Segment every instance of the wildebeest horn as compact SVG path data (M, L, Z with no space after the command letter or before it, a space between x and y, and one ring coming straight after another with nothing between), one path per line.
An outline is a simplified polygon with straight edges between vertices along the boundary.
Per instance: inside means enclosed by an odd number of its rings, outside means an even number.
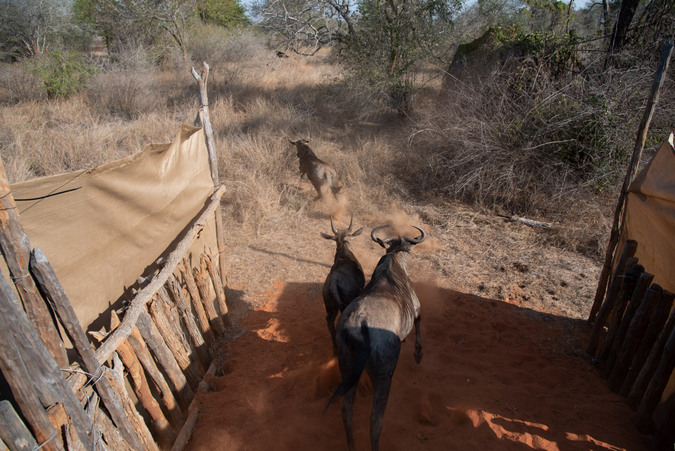
M426 237L426 235L425 231L421 228L417 226L412 225L414 228L421 232L421 234L419 237L412 239L414 238L403 237L405 240L412 244L418 244L424 241Z
M379 244L383 247L385 247L385 244L391 241L393 239L390 237L384 239L381 239L375 236L376 232L382 229L390 226L385 224L374 228L371 232L371 239Z
M338 234L338 230L335 228L333 220L332 215L330 217L331 229L336 236Z
M346 233L348 234L351 233L352 229L353 221L353 212L351 215L350 223Z

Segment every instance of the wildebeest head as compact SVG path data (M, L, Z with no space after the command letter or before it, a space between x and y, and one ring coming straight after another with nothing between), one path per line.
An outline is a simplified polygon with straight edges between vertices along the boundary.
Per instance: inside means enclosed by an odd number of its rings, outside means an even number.
M308 145L309 140L301 139L294 141L289 139L290 143L296 146L297 152L297 157L301 159L301 160L308 157L316 157L315 153L312 150Z
M352 233L353 221L353 213L350 220L349 228L342 230L337 229L334 224L332 214L330 218L331 228L333 235L330 235L320 231L320 233L323 238L336 241L338 246L344 245L347 238L359 236L363 231L363 227L359 229Z
M376 234L378 231L391 226L387 225L382 225L374 228L371 232L371 238L376 242L386 249L386 253L405 252L411 251L412 247L424 241L426 237L425 231L420 227L412 225L412 227L421 232L421 235L416 238L410 238L406 236L401 236L401 235L382 238L377 237Z

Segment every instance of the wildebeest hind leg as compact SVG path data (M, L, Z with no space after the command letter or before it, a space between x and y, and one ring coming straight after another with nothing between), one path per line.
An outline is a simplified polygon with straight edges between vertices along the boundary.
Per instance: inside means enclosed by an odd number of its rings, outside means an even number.
M416 363L420 363L422 359L423 355L422 349L420 329L421 316L418 316L414 321L416 336L415 348L414 355Z
M370 419L370 427L371 451L377 451L379 446L379 440L382 428L383 417L387 404L392 380L391 375L376 377L373 381L373 404Z
M349 450L352 451L355 449L352 424L353 418L353 406L355 398L357 385L355 385L348 389L343 398L342 411L343 422L346 434L347 441Z
M335 333L335 319L337 316L337 309L330 309L326 307L327 313L326 319L329 332L332 342L333 350L333 354L337 356L337 349Z

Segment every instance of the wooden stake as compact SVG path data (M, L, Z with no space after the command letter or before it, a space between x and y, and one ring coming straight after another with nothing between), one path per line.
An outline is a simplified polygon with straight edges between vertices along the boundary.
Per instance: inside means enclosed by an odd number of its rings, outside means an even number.
M13 281L29 320L44 343L59 367L67 368L69 363L64 347L49 310L30 275L28 268L31 248L30 241L20 222L14 199L11 192L4 167L0 160L0 249L5 258Z
M178 396L179 401L183 406L187 407L194 396L194 393L188 384L186 379L181 369L171 351L167 346L158 330L146 312L141 312L138 318L137 326L143 338L154 355L160 365L171 382Z
M36 440L41 444L50 439L47 449L63 449L59 440L52 440L53 429L43 408L61 402L63 403L76 426L83 444L93 445L91 435L92 426L76 397L67 384L60 369L42 341L29 323L26 313L21 309L18 299L3 275L0 275L0 363L2 371L19 403L23 415L27 420L35 435Z
M636 379L647 360L651 350L655 345L659 335L663 329L673 305L675 295L665 290L661 295L655 312L649 325L647 326L645 334L635 355L633 362L630 369L621 386L620 393L627 398Z
M226 316L229 310L226 301L226 297L219 270L214 264L209 254L201 254L201 261L202 267L205 266L209 274L215 290L217 304L219 312L225 323L227 323Z
M201 333L199 328L196 323L193 315L180 287L179 281L172 274L167 283L169 290L180 315L184 325L190 336L191 342L198 357L201 362L203 368L207 366L211 360L209 355L208 348Z
M596 357L597 349L602 332L606 322L613 309L623 282L622 276L625 272L625 266L628 259L634 256L637 246L637 242L633 240L626 240L621 256L616 268L615 274L605 300L594 323L589 340L587 351L592 357Z
M135 326L128 340L138 359L141 363L150 378L154 383L162 398L162 403L169 413L173 425L178 426L184 422L183 413L162 373L157 366L140 333L141 332ZM119 324L119 319L116 314L110 319Z
M601 272L595 297L588 319L589 323L593 322L604 297L616 248L623 226L623 219L629 186L635 178L635 174L640 161L650 123L657 104L673 50L673 43L667 43L663 46L661 56L645 111L638 130L636 143L631 158L615 210L609 241L606 251L604 264Z
M224 334L225 330L224 324L214 304L209 287L210 280L205 268L199 269L195 267L193 270L193 276L206 312L213 327L218 335L221 336Z
M201 378L201 374L195 362L193 362L184 346L182 341L167 318L163 309L160 304L164 302L160 297L156 297L149 305L150 314L157 329L179 365L191 387L196 388Z
M32 253L30 264L32 272L53 307L68 335L82 359L86 371L98 378L103 370L69 301L64 290L46 257L39 248L35 248ZM140 446L140 443L115 393L106 378L101 378L95 386L108 411L127 442L133 446ZM89 436L89 444L85 445L89 450L93 443Z
M193 76L198 83L200 91L200 106L202 111L206 144L209 156L211 175L214 186L220 185L218 170L218 163L212 127L210 122L209 103L208 99L207 86L209 71L209 67L207 63L203 61L203 69L201 74L198 74L194 68L190 68ZM222 216L222 211L219 205L215 212L216 233L219 257L219 263L221 274L221 285L225 287L227 283L226 276L226 268L225 251L223 235Z
M110 371L104 371L105 379L110 386L117 392L121 399L123 407L129 422L135 432L137 444L131 446L134 449L149 451L160 451L154 439L141 415L138 412L134 404L129 397L124 383L123 368L122 363L116 352L112 355L113 365Z
M675 368L675 331L672 331L665 344L661 358L657 368L652 377L638 408L638 415L640 419L640 424L644 430L649 430L652 422L651 418L652 414L660 401L664 390Z
M16 412L10 402L3 399L0 403L0 439L14 450L22 450L31 451L37 447L37 443L35 439Z
M190 265L187 259L183 259L183 263L179 267L191 299L191 303L196 315L202 336L203 336L208 346L209 346L215 342L215 336L212 330L200 296L198 288L194 279L193 273L190 269Z

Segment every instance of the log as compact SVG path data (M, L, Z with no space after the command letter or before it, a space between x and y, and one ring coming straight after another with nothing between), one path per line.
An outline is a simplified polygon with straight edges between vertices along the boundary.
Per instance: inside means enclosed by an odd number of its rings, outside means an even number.
M170 451L182 451L189 441L197 421L199 410L199 403L196 395L189 407L188 419L179 433L175 442ZM217 368L222 365L214 360L211 364L204 377L200 383L197 390L198 393L207 393L210 389L209 378L214 376L217 370Z
M117 353L126 369L136 396L153 421L153 428L158 436L163 440L172 442L175 438L168 421L165 416L159 404L155 399L149 386L142 367L128 341L124 340L117 349ZM101 341L105 338L105 334L99 332L89 333ZM110 331L114 330L112 323Z
M623 276L623 282L620 289L615 306L607 325L607 330L602 345L599 350L597 359L602 372L603 377L607 378L616 358L618 335L620 331L622 323L627 317L626 313L630 306L629 302L636 288L637 283L640 279L640 275L644 273L644 268L640 265L634 265L628 273Z
M659 363L648 385L644 395L639 405L638 410L639 424L643 430L651 430L652 422L651 416L660 401L664 390L675 368L675 331L671 331L670 335L665 343Z
M143 366L147 374L154 383L161 396L162 403L169 413L173 425L177 426L183 423L183 412L176 399L164 376L157 366L138 329L135 326L128 340L137 357ZM114 318L119 324L119 319L115 313Z
M675 310L669 316L666 324L660 332L658 338L653 346L645 363L630 390L627 401L630 406L636 409L640 403L650 381L660 362L666 342L675 329Z
M157 276L134 297L119 328L105 340L96 352L97 359L101 363L106 362L122 341L128 338L141 312L145 310L145 306L176 269L183 256L188 250L193 240L203 228L208 218L219 205L220 200L225 190L224 186L219 186L211 197L207 206L195 221L190 229L185 233L167 259L166 263ZM85 382L85 377L77 375L70 379L71 386L76 393Z
M181 317L183 324L187 330L196 353L201 363L202 369L210 363L211 359L209 355L208 348L191 312L190 308L181 289L178 281L173 274L169 279L167 284L172 297Z
M85 370L97 378L103 370L77 317L63 288L54 271L43 252L39 248L35 248L32 253L30 264L31 270L46 297L50 302L83 362ZM100 378L95 385L99 395L125 440L132 446L136 447L140 446L140 442L115 393L106 378ZM88 436L89 442L84 445L89 450L93 444L92 437Z
M194 310L201 333L208 347L215 342L215 336L212 330L202 301L200 297L198 288L194 279L193 273L190 269L189 262L184 258L182 265L179 265L179 269L183 277L187 289L191 299L191 305Z
M154 299L149 305L150 314L155 325L161 336L173 355L191 387L196 388L201 378L201 373L196 363L192 360L181 339L182 332L177 332L167 317L162 306L163 302L160 295Z
M21 410L22 414L27 420L38 442L42 443L51 438L55 431L48 418L44 408L62 401L77 426L83 443L93 445L90 434L91 424L74 394L69 388L60 369L50 353L30 324L25 312L21 309L18 299L3 275L0 275L0 368L9 384ZM51 440L46 449L64 449L60 440Z
M205 370L205 366L201 362L194 347L185 332L185 329L181 326L182 322L180 316L178 315L176 306L169 295L165 284L158 293L159 297L162 302L157 304L160 306L168 322L172 327L184 350L190 362L190 366L194 366L200 378L194 386L195 389Z
M594 359L596 357L597 349L603 329L608 318L613 309L623 282L623 278L618 276L625 274L625 269L626 263L629 258L633 257L637 248L637 242L633 240L626 240L624 247L615 271L615 274L607 294L605 301L602 305L595 319L589 340L587 351Z
M626 397L629 395L633 384L638 375L645 364L651 350L654 346L658 338L659 333L662 331L667 319L673 305L674 295L667 291L663 291L657 304L655 312L646 330L639 347L636 352L630 369L624 378L619 392Z
M197 268L193 268L193 274L198 290L211 324L218 336L223 336L225 331L225 326L218 312L211 295L210 284L210 279L205 267L201 265L201 269Z
M5 445L12 451L31 451L37 447L37 443L35 439L16 412L10 402L3 399L0 403L0 438Z
M157 361L164 371L178 396L178 400L183 406L187 407L194 396L194 393L188 384L186 379L179 365L154 324L146 312L141 312L138 318L137 325L138 329L149 348L153 353Z
M205 135L205 139L209 157L211 175L214 186L220 186L218 170L218 164L214 137L210 119L207 86L209 71L209 67L207 63L203 61L203 69L201 74L198 74L194 68L190 68L193 76L198 83L200 91L200 104L203 115L203 122ZM221 274L221 285L226 287L226 266L224 240L222 221L222 211L219 204L215 211L216 233L219 257L219 262Z
M126 415L137 437L137 445L132 445L132 449L150 451L160 451L144 420L137 410L134 404L129 398L124 381L123 369L123 365L116 352L112 355L113 367L109 370L104 372L105 379L108 383L117 393L120 397Z
M657 285L653 285L647 291L644 298L641 302L630 324L623 344L617 356L616 362L609 376L608 383L611 390L615 391L619 390L629 370L635 356L635 353L643 338L656 306L658 304L663 291L661 287Z
M221 281L221 277L218 268L214 265L211 256L202 253L201 260L202 269L205 266L208 272L215 291L217 304L219 313L226 326L228 325L227 316L229 310L226 301L226 296L223 283Z
M63 343L59 335L48 307L42 298L29 272L28 268L31 248L30 241L20 222L17 208L9 186L4 166L0 160L0 249L5 258L9 271L29 320L44 343L59 367L67 368L69 363Z
M615 364L621 348L625 340L626 335L631 322L653 279L653 275L646 273L642 273L632 293L627 307L619 325L608 353L605 369L604 377L609 377L611 370Z

